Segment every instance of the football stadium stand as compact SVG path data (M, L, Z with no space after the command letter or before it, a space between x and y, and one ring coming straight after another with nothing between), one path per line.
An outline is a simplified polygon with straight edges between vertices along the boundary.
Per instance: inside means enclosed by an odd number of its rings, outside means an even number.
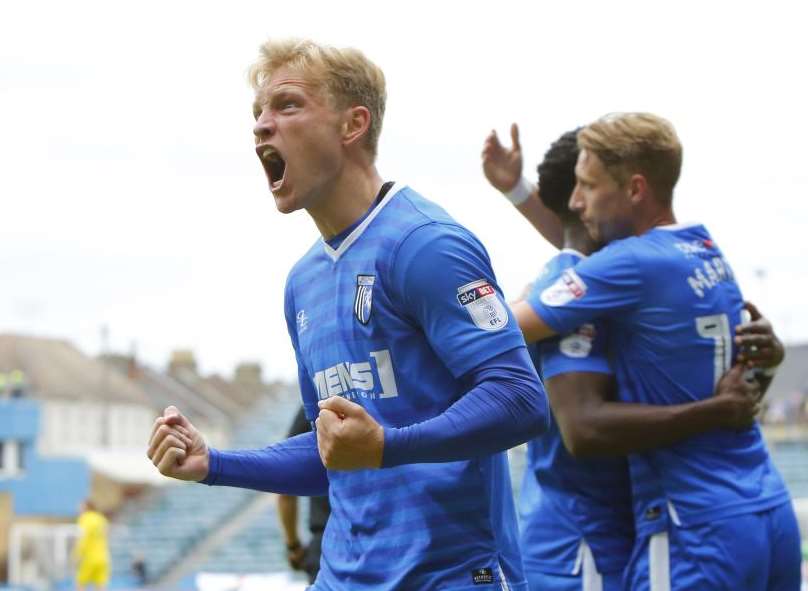
M283 570L286 561L280 545L272 495L242 489L179 483L166 486L127 506L116 519L117 527L110 540L114 572L127 572L134 557L142 557L148 580L165 584L199 570L219 572L253 573ZM297 398L292 390L259 401L234 432L229 446L239 448L260 448L283 438L297 409ZM246 528L236 534L230 526L235 522Z

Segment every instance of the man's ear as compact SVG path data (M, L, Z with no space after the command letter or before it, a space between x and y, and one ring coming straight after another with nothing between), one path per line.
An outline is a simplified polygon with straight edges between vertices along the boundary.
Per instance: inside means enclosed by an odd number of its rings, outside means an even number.
M369 129L371 122L371 115L368 109L363 106L356 106L350 108L345 111L345 117L342 127L343 142L346 147L362 141Z
M633 174L628 181L628 188L629 198L632 204L633 205L637 205L649 197L649 186L647 180L643 174Z

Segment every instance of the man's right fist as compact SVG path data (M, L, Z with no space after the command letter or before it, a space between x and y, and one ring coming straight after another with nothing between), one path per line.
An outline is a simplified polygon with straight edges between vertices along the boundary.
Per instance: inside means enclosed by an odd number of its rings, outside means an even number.
M190 422L173 406L169 406L164 411L163 415L155 420L147 454L149 458L163 475L181 480L192 481L200 481L207 476L209 468L209 455L207 446L202 436Z

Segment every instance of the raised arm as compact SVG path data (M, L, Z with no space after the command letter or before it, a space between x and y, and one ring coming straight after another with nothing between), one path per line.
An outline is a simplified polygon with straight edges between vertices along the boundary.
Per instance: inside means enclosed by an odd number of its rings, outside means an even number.
M539 197L538 188L536 184L527 180L523 175L523 161L517 123L512 123L511 128L512 147L508 149L503 146L494 129L486 138L481 156L483 170L486 178L493 187L502 193L545 239L557 248L561 248L563 241L563 233L559 217L544 205Z
M328 480L327 473L320 459L314 433L309 432L285 440L262 449L252 450L219 451L211 448L210 472L201 483L212 485L230 486L297 496L322 496L328 494Z
M334 469L372 468L410 463L454 461L494 453L530 439L546 429L548 416L546 397L524 346L524 340L497 287L487 255L477 240L465 230L456 226L429 224L414 231L401 246L387 281L398 288L396 306L421 328L434 353L464 388L463 394L445 392L445 411L422 422L401 428L382 427L359 405L340 398L330 398L320 402L321 413L317 421L318 440L324 463Z
M173 406L166 409L163 416L156 420L149 447L148 456L163 475L182 480L199 482L210 485L229 486L293 495L310 496L327 494L328 478L317 451L316 440L313 433L299 435L262 449L222 451L207 447L201 433Z
M547 402L526 350L522 347L501 354L472 371L468 378L471 385L468 391L441 414L422 422L400 428L382 427L359 405L337 396L321 402L322 411L317 421L318 442L323 462L331 469L343 470L386 467L412 463L445 462L467 459L506 450L542 433L548 426L548 411Z

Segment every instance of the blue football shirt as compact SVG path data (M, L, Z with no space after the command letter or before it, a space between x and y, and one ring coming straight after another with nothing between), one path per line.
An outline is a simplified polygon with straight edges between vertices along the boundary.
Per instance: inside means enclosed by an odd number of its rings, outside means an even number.
M734 329L740 323L743 300L730 266L703 225L674 225L657 227L640 236L617 240L565 272L542 293L535 309L547 324L561 334L598 317L609 317L620 395L625 401L649 404L680 404L699 400L713 395L714 385L735 360ZM743 431L717 430L686 440L678 444L629 457L638 535L658 531L660 514L668 509L673 522L689 525L775 507L789 498L783 482L772 463L757 425ZM668 506L658 507L660 490Z
M627 462L625 458L607 459L574 459L564 446L557 423L552 418L550 428L543 435L529 442L527 462L519 501L521 544L524 565L527 570L560 574L578 574L581 564L580 555L581 543L584 538L591 549L599 572L606 573L624 570L629 558L634 539L634 533ZM565 373L578 372L612 373L607 352L608 335L604 321L596 321L579 326L570 333L540 342L535 345L535 360L543 380ZM525 300L534 306L543 291L555 283L564 271L575 266L585 256L571 249L564 249L547 263Z
M470 232L456 223L444 211L409 188L395 184L373 210L334 248L320 239L293 268L287 282L285 307L287 322L297 358L304 407L309 421L317 417L317 400L340 395L362 405L384 427L402 427L440 415L469 388L462 376L490 358L525 344L498 287L485 249ZM456 591L479 591L485 589L525 590L506 453L499 453L463 461L432 464L410 464L377 470L329 471L331 515L323 539L321 568L314 590L345 590L442 589ZM411 278L422 275L424 264L433 270L430 281L417 284Z

